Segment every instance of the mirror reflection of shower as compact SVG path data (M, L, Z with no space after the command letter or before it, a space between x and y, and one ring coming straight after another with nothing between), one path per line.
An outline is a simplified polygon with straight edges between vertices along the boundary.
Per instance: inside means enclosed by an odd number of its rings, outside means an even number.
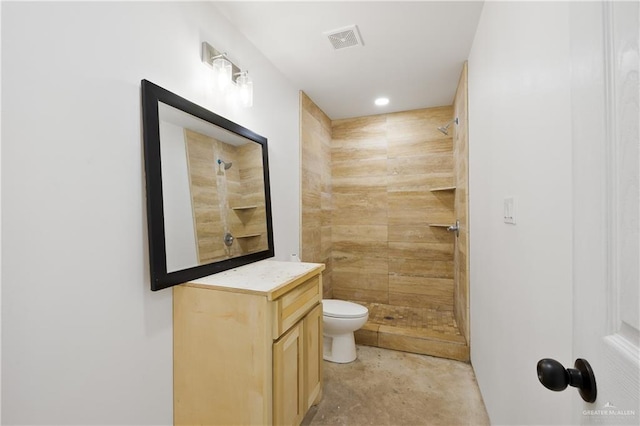
M232 162L226 162L221 159L218 159L217 162L219 166L221 172L222 172L231 168L233 164Z
M450 126L454 123L457 125L458 123L458 119L457 117L449 121L446 125L439 127L438 126L438 130L445 135L448 135L448 131Z

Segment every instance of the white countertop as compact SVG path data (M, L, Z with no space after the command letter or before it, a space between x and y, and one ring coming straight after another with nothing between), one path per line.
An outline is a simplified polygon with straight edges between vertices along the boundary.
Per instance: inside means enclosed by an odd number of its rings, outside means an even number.
M252 293L268 295L276 290L304 277L309 274L319 269L320 271L324 270L324 264L297 262L291 262L268 260L264 260L232 269L190 281L187 285L195 285L199 287L206 287L210 286L220 289L226 289Z

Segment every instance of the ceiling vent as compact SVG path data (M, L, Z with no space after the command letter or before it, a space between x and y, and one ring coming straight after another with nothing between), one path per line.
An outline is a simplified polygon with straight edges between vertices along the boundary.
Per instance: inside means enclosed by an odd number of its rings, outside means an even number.
M327 36L333 47L337 50L350 47L363 46L364 44L361 37L357 26L355 25L329 31L322 33Z

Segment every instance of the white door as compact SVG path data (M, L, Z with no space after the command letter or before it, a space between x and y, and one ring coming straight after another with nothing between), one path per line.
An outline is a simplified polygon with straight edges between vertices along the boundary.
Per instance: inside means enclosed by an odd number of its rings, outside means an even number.
M575 358L584 358L592 365L597 385L597 400L593 403L585 403L576 392L573 406L574 424L640 424L640 365L639 350L640 322L639 318L640 246L639 218L640 198L639 84L638 79L639 65L640 9L637 1L603 3L580 2L571 4L572 100L572 118L574 154L573 175L574 256L573 263L574 289L573 342L574 360L559 361L572 368Z

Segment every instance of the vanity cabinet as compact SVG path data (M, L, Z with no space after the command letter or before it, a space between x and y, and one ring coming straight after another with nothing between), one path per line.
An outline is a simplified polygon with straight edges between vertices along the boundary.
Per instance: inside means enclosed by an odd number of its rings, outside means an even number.
M173 287L174 323L174 424L254 424L299 425L310 406L319 402L322 395L322 284L321 275L324 265L292 262L262 261Z

